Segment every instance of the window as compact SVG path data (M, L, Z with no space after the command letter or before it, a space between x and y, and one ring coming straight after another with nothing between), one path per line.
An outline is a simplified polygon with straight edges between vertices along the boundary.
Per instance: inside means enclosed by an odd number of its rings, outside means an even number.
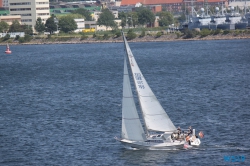
M36 4L50 4L47 2L36 2Z
M32 22L32 19L23 19L20 21L25 22Z
M10 6L19 5L31 5L31 2L22 2L18 3L10 3Z
M36 8L36 10L49 10L49 8Z
M31 8L18 8L14 9L10 9L10 11L22 11L31 10Z
M37 13L37 16L40 16L49 15L49 13Z

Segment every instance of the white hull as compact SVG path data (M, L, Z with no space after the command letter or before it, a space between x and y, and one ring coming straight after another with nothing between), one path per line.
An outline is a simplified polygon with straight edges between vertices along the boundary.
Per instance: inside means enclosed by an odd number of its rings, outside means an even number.
M119 141L127 148L145 149L151 149L152 151L152 149L156 150L159 149L157 150L164 149L168 150L175 149L179 149L183 148L185 141L178 141L166 143L155 143L147 142L131 141L127 140L123 139Z

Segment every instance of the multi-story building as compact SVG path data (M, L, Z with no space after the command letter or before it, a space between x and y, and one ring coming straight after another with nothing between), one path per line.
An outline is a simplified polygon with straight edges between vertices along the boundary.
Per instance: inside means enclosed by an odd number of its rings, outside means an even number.
M0 7L8 7L8 0L0 0Z
M10 15L21 15L21 22L22 24L31 25L34 31L34 27L36 23L37 18L40 17L45 24L46 21L50 16L49 0L9 0L9 7Z

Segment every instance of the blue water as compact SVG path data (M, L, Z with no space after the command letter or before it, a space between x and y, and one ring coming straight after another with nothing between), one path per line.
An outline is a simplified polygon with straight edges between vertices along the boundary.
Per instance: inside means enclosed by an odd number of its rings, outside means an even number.
M250 165L250 40L222 40L218 41L189 41L167 42L130 43L131 48L142 71L149 84L175 125L185 129L190 125L198 131L203 131L205 135L199 147L186 150L130 150L126 149L112 138L121 134L121 109L124 47L122 43L92 44L33 45L24 45L10 46L13 53L9 55L4 55L5 46L0 46L1 53L0 58L0 165L6 166L49 165L205 165L232 165L236 163L224 161L224 156L245 156L245 161L237 164Z

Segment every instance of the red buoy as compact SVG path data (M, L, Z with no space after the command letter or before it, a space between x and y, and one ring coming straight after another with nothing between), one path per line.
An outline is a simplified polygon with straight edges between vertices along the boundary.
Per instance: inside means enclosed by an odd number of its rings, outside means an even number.
M8 42L7 44L5 53L7 54L11 54L11 51L9 47Z

